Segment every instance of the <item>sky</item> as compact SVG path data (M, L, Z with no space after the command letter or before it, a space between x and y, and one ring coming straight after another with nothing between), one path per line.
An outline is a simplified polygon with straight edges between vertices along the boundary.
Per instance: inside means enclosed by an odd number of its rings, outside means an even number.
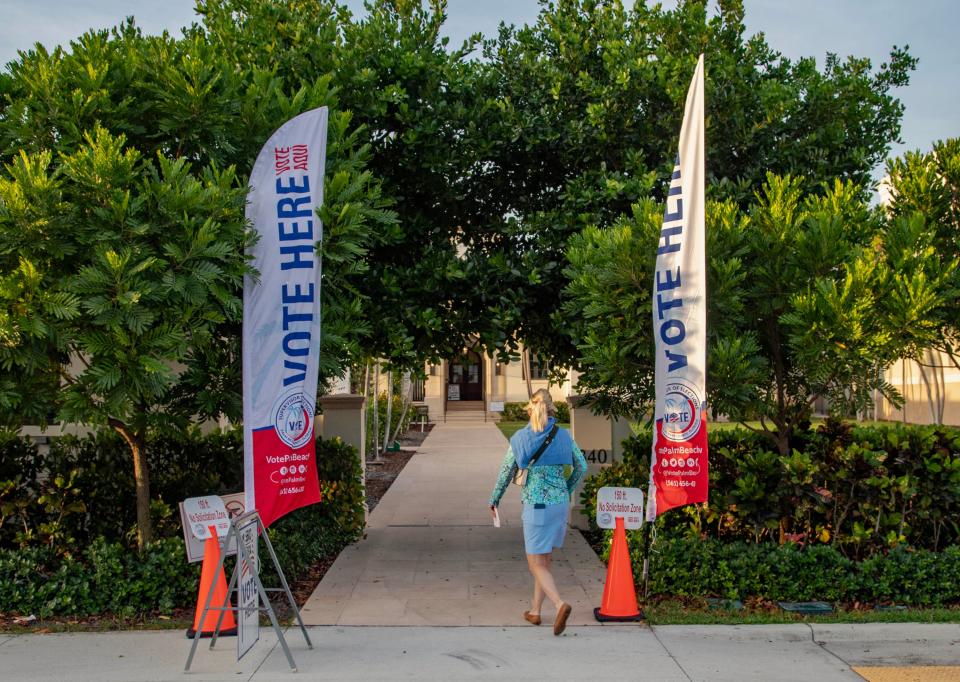
M906 150L928 150L934 140L960 136L960 39L956 33L960 22L960 0L745 0L747 34L764 32L770 45L788 57L814 56L822 66L826 52L870 58L875 67L885 61L892 45L909 45L911 53L920 60L909 86L893 91L906 107L902 127L903 145L894 145L890 155L900 155ZM110 27L132 14L146 33L159 33L165 29L175 34L195 20L192 0L51 0L0 0L0 65L16 58L17 49L26 49L39 42L49 47L66 43L89 28ZM494 36L501 21L517 25L534 22L538 13L538 0L448 0L448 18L444 30L455 46L474 31ZM354 13L363 13L363 0L345 0Z

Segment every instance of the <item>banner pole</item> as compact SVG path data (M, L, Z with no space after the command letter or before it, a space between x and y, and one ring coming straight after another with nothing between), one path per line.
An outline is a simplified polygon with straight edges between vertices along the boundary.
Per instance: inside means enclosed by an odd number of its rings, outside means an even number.
M643 566L642 570L643 592L643 599L645 607L647 602L649 589L649 576L650 552L651 544L650 540L651 536L651 521L645 524L643 531Z

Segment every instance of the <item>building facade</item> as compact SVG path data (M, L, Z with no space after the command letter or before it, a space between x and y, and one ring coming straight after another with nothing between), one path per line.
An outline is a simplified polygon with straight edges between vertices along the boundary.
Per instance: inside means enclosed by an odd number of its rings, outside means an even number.
M902 408L898 408L878 394L875 403L876 419L917 424L942 424L960 426L960 372L948 358L936 351L926 351L920 363L910 360L900 360L884 371L884 379L900 392L905 401Z
M427 364L425 368L426 379L414 388L414 402L427 410L431 421L443 421L454 419L474 419L497 420L505 402L528 402L528 388L521 360L504 363L479 349L468 348L458 357L445 360L437 364ZM537 355L531 354L531 384L533 391L543 388L548 389L555 401L566 401L570 393L570 372L562 384L551 384L548 380L549 367Z

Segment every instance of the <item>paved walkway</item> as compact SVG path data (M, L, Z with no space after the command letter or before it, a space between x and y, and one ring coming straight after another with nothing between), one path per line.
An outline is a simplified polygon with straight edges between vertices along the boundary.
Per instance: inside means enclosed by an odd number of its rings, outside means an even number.
M40 682L160 682L250 680L254 682L383 680L450 681L575 681L592 680L742 682L841 682L867 679L871 682L956 682L960 677L960 625L902 624L828 625L791 624L734 626L574 627L558 639L543 627L407 627L311 627L314 649L307 650L297 629L285 633L300 672L292 674L270 628L263 628L260 642L238 663L235 639L221 639L214 652L201 645L188 675L181 672L190 644L181 631L9 636L0 634L0 680Z
M502 528L493 528L486 505L508 442L493 423L437 424L370 516L365 538L343 551L301 611L307 625L401 625L412 626L523 625L522 612L528 608L533 584L524 559L519 489L508 490L500 506ZM592 610L601 603L605 569L578 531L569 530L563 550L555 554L554 571L562 597L574 607L569 625L595 625ZM553 621L553 605L544 605L545 620Z

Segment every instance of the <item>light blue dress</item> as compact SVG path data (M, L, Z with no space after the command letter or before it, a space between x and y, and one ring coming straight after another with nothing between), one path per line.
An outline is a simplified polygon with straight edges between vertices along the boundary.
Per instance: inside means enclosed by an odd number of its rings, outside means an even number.
M563 545L569 511L570 497L587 469L586 461L579 447L573 442L572 449L572 471L569 477L564 476L564 465L544 464L534 464L529 470L526 486L522 490L523 513L522 517L526 554L546 554ZM500 468L498 478L489 501L491 505L497 506L518 468L512 448L508 448Z

